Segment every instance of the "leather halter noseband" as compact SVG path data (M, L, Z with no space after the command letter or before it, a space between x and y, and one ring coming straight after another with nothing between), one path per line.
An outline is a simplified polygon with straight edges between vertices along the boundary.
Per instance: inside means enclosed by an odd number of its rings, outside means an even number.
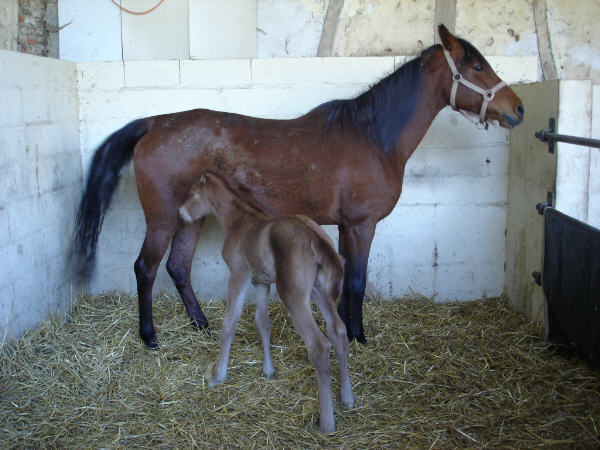
M443 49L444 55L447 61L451 71L453 80L450 96L450 104L454 110L457 110L455 103L456 94L459 83L472 90L482 95L482 103L479 116L480 123L487 129L488 124L485 120L486 111L489 103L494 99L496 92L508 85L503 80L490 89L484 89L467 80L459 73L453 60L448 50ZM466 113L461 110L458 110L464 115L475 123Z

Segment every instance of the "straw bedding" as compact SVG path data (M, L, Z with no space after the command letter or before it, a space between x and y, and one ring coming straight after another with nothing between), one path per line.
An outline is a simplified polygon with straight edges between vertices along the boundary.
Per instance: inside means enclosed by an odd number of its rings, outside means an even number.
M378 448L383 447L530 447L544 445L591 447L600 444L600 376L579 359L549 347L541 340L542 330L508 309L502 299L487 299L474 302L437 304L427 299L405 299L394 302L368 301L365 306L367 345L352 344L350 359L351 378L356 396L356 407L347 410L340 405L337 365L332 351L332 369L337 433L325 436L318 434L318 407L316 379L304 347L295 332L285 309L277 302L271 304L273 358L277 371L275 380L262 379L261 347L253 323L253 306L246 306L233 346L228 382L213 389L206 386L218 356L218 332L225 307L224 302L207 302L203 308L212 325L212 332L196 332L188 323L182 304L175 296L160 295L154 302L155 322L161 347L158 351L146 351L137 335L137 298L119 293L77 299L68 322L53 318L15 342L4 343L0 352L0 447L276 447Z

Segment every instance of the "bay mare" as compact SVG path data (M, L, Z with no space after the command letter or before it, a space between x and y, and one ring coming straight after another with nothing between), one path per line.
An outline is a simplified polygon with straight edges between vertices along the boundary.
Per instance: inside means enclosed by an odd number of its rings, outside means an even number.
M438 30L442 44L432 46L354 99L329 101L293 120L272 120L202 109L150 117L133 121L108 137L95 152L77 218L75 247L80 258L79 265L85 274L91 270L103 219L117 185L122 168L133 159L139 198L144 211L147 229L140 253L134 265L138 291L140 335L148 347L158 346L152 316L152 289L159 264L170 243L171 249L166 265L193 324L200 328L208 325L190 284L190 271L202 223L183 223L177 215L199 173L213 172L244 200L271 216L303 214L322 224L336 224L339 231L339 251L345 260L345 275L338 311L347 328L348 337L364 342L362 311L369 252L377 223L392 211L401 193L405 165L439 111L453 101L455 109L483 115L484 121L497 120L502 127L510 128L522 122L524 110L519 98L507 85L498 90L500 80L480 52L465 40L456 38L441 24ZM487 90L487 97L462 83L458 79ZM454 77L443 49L461 74Z

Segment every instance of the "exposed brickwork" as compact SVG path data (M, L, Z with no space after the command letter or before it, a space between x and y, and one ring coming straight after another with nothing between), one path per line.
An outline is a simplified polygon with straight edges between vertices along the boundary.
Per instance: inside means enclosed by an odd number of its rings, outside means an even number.
M57 0L19 0L18 35L18 50L22 52L42 56L48 56L58 58L58 7Z

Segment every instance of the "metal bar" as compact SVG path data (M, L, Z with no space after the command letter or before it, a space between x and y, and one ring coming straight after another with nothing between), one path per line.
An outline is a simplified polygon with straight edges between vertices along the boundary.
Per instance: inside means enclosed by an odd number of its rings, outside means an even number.
M576 136L566 135L555 133L549 129L545 129L547 130L542 130L535 133L535 137L544 142L562 142L589 147L600 148L600 140L596 139L580 137Z

